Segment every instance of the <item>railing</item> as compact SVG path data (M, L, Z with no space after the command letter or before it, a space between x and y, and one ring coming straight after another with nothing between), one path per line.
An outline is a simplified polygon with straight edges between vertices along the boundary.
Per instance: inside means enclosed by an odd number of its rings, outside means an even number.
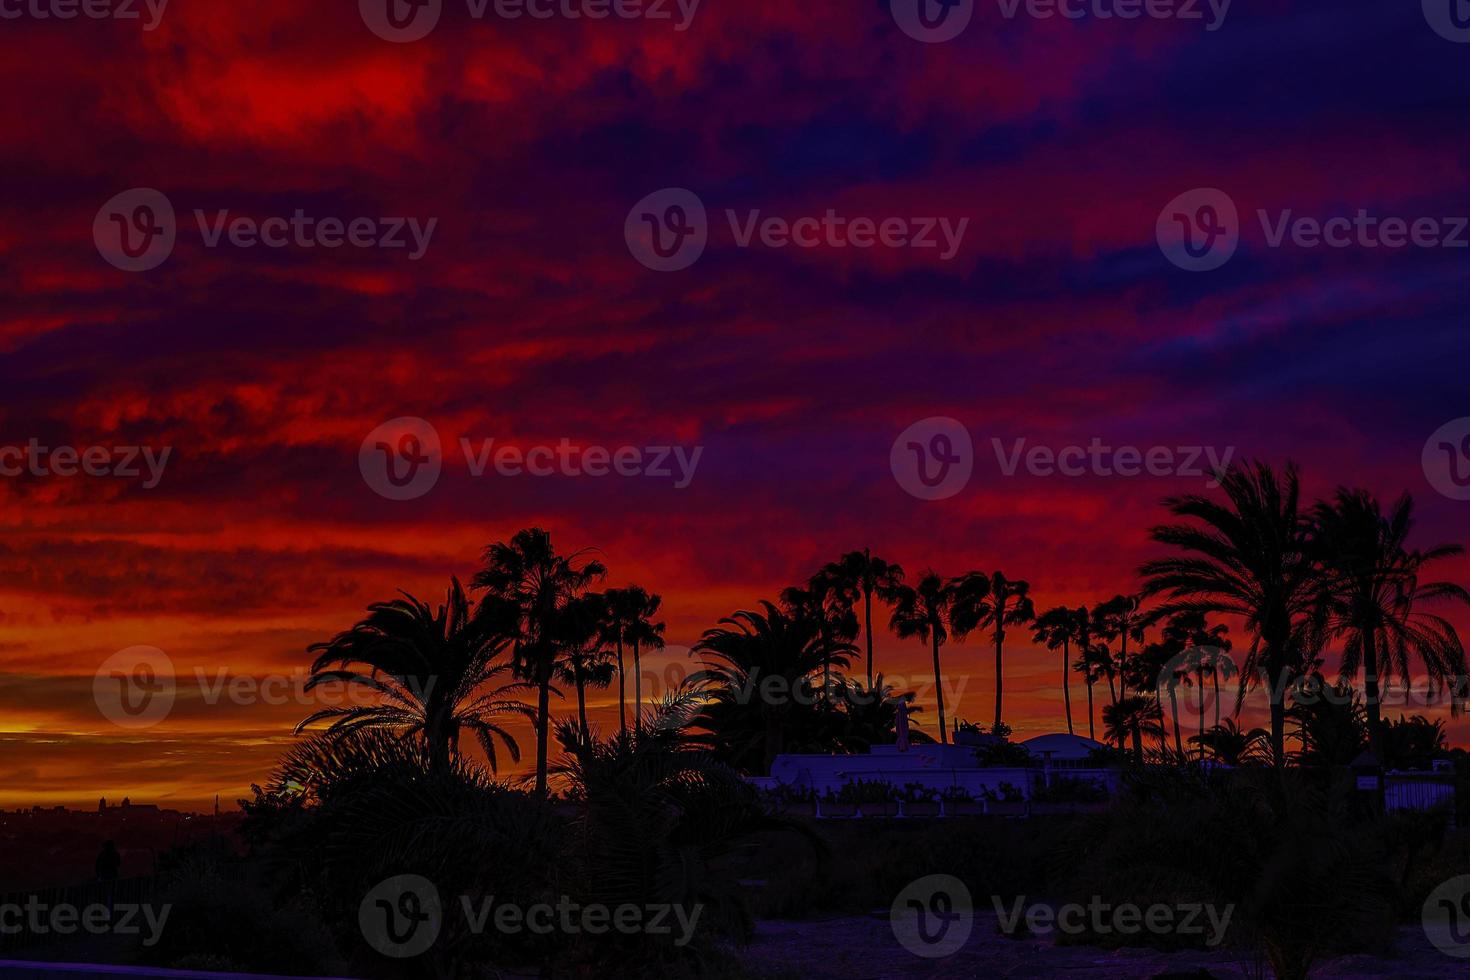
M7 928L0 928L0 954L73 940L82 930L85 909L98 904L113 911L118 905L140 905L149 901L154 891L156 878L150 876L119 879L111 882L95 881L79 885L45 888L0 895L0 924ZM39 931L30 928L28 907L38 907L50 910L61 906L77 910L71 918L78 928L67 933L48 927ZM19 932L9 932L17 922L15 909L19 909Z

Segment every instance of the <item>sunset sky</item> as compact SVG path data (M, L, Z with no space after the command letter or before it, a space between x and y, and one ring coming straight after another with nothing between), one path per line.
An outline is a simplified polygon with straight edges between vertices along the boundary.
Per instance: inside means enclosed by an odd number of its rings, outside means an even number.
M1436 491L1420 458L1431 433L1465 415L1470 248L1273 246L1259 216L1451 218L1470 213L1470 48L1437 35L1417 3L1238 2L1215 31L1183 20L1010 19L984 1L958 39L924 44L901 31L883 0L762 3L705 0L684 30L674 21L473 18L453 0L429 37L391 44L367 28L355 3L173 1L153 31L132 20L1 20L0 446L141 447L171 452L159 477L0 476L0 807L93 804L102 795L190 808L233 800L264 779L308 705L210 704L187 685L166 720L135 732L109 724L93 701L93 672L118 649L145 644L165 651L181 674L263 675L305 668L306 651L400 589L439 603L450 576L471 577L482 546L532 524L548 528L561 549L599 548L613 586L635 582L664 595L670 644L687 647L719 618L801 579L843 551L866 546L911 571L997 570L1031 582L1038 606L1089 604L1134 588L1164 496L1205 490L1204 476L1006 475L991 445L1191 447L1300 467L1309 497L1345 482L1418 502L1418 545L1470 540L1470 504ZM703 447L693 477L472 475L460 439L500 446ZM734 216L969 220L953 258L933 248L739 245ZM233 217L436 221L425 249L207 244L221 210ZM928 502L906 492L890 468L890 447L905 428L932 416L958 419L975 440L974 477L952 498ZM1176 269L1154 236L1164 206L1195 187L1222 190L1240 210L1240 249L1214 272ZM635 259L623 231L635 203L665 188L689 188L708 210L708 248L687 270L655 272ZM385 499L361 475L358 451L375 427L402 416L429 421L445 446L438 484L412 500ZM157 269L129 273L105 261L92 232L104 204L135 187L160 190L177 214L177 244ZM1022 737L1062 728L1057 659L1017 630L1008 650L1006 715ZM992 657L978 636L945 652L947 672L966 689L949 714L983 723L992 714ZM882 633L879 667L921 681L928 652ZM595 719L614 721L615 694L599 692ZM1442 570L1470 585L1470 560Z

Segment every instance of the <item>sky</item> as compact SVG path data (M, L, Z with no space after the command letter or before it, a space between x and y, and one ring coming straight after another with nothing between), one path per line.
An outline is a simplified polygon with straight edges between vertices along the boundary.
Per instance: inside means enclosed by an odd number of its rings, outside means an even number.
M1134 588L1166 496L1207 490L1206 456L1299 464L1308 497L1348 484L1417 500L1417 545L1466 540L1470 506L1451 466L1470 465L1465 362L1468 46L1434 0L1419 4L1288 2L1149 6L1201 17L1112 17L1115 0L1067 4L1080 18L1032 16L1052 8L998 0L964 3L931 30L909 1L659 4L656 16L573 18L582 0L512 19L519 5L463 2L398 9L400 31L375 1L136 4L140 19L48 16L49 0L0 2L0 174L0 806L91 805L102 795L194 808L247 795L316 704L307 696L214 695L220 677L300 679L307 651L401 589L439 603L451 576L472 577L483 546L530 525L548 528L561 549L597 548L613 585L637 583L663 595L673 660L721 617L775 594L846 550L866 547L912 571L997 570L1030 582L1038 606L1091 603ZM146 727L120 727L101 710L94 681L111 656L138 646L157 648L180 680L172 710ZM1021 737L1062 728L1058 659L1018 631L1007 646L1007 716ZM978 637L945 649L951 716L986 722L993 712L992 655ZM883 632L875 640L880 669L924 684L928 651ZM962 460L939 500L917 479L908 443ZM1152 473L1118 474L1119 447L1160 451ZM1182 218L1205 234L1202 259L1168 236ZM593 721L612 724L614 694L597 693ZM386 478L380 443L398 454L400 488ZM1470 561L1453 559L1442 575L1470 584ZM1391 218L1418 232L1387 246ZM1045 466L1045 453L1063 453L1074 476ZM1309 225L1339 219L1329 243Z

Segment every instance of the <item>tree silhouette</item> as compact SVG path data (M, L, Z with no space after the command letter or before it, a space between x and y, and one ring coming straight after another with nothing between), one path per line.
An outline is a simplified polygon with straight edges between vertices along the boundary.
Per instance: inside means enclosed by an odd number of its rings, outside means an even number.
M918 638L930 644L932 652L938 725L941 744L947 744L940 658L940 649L949 637L949 619L955 598L954 587L931 569L924 572L915 587L901 586L895 591L894 607L890 620L890 627L900 639Z
M327 731L338 736L364 730L387 730L406 738L421 737L433 766L444 770L458 750L461 732L469 729L484 750L493 772L498 766L497 739L517 762L521 756L515 739L495 719L509 715L531 716L531 709L515 697L529 686L519 682L502 683L513 668L510 661L497 659L513 641L504 617L485 607L473 611L459 580L453 578L444 604L436 609L404 592L404 598L372 604L363 620L326 642L308 648L317 654L304 690L310 691L333 681L376 694L381 704L326 707L316 711L295 727L298 734L318 721L333 720Z
M905 578L901 566L872 555L869 548L862 551L847 552L823 569L839 595L843 596L849 609L861 598L863 605L863 630L866 643L867 682L870 689L874 683L874 669L872 613L872 601L875 595L882 601L892 603Z

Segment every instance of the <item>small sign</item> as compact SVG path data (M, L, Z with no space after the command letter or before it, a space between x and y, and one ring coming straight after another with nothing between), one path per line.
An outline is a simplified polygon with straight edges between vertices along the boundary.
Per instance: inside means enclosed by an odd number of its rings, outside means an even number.
M1356 780L1357 789L1361 791L1376 791L1378 788L1378 778L1375 776L1358 776Z

